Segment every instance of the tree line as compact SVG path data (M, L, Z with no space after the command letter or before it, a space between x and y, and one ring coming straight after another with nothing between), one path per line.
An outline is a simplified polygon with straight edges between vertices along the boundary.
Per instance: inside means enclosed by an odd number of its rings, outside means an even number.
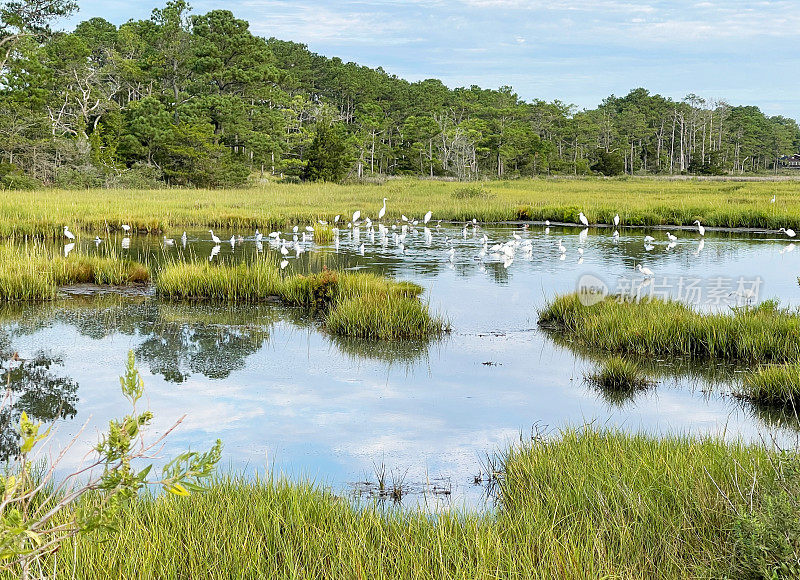
M782 156L800 151L800 129L795 119L766 115L754 106L736 106L691 94L679 102L638 88L621 97L610 95L595 109L582 110L561 101L521 100L510 86L487 90L476 86L451 89L435 78L412 83L385 72L313 53L303 44L253 35L247 22L222 9L195 15L185 0L171 0L145 20L132 20L117 26L100 17L83 21L71 32L51 32L50 22L77 9L70 0L27 0L4 3L0 11L0 182L5 188L50 185L81 187L144 187L164 184L210 187L239 185L254 173L292 180L366 179L400 175L456 178L462 180L560 174L716 174L779 171Z

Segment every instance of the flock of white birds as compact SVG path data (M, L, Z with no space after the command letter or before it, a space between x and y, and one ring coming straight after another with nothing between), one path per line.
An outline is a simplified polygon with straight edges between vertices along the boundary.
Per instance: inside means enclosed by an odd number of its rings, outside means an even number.
M341 220L341 215L335 216L332 223L320 220L319 226L331 226L334 248L338 250L343 230L357 246L361 256L366 254L367 242L386 248L391 242L400 254L406 254L406 245L421 236L425 246L431 247L434 235L432 229L439 230L442 219L432 223L433 212L428 211L421 220L409 218L405 215L387 226L383 221L386 211L387 198L383 198L383 205L378 213L377 220L362 216L361 211L355 211L350 221ZM265 236L257 228L253 237L246 238L234 235L228 240L222 240L210 229L210 240L214 245L208 258L211 262L219 253L223 244L229 244L232 249L241 244L254 241L258 251L263 251L264 243L282 254L281 269L285 269L289 264L289 258L298 257L310 248L314 235L315 227L308 225L303 227L295 226L289 232L273 231ZM466 241L470 236L479 241L480 249L474 257L481 262L482 270L484 262L501 262L504 268L509 268L517 256L531 258L534 251L532 240L513 232L511 240L490 243L489 237L484 233L478 237L479 223L475 219L462 224L461 237ZM584 245L588 235L589 220L581 210L577 220L583 228L579 235L578 263L583 263ZM445 250L443 260L453 263L456 255L455 240L444 235ZM75 247L75 236L65 225L64 235L68 242L64 247L64 256L68 255ZM701 239L694 253L698 255L703 250L705 227L697 219L694 224ZM554 253L561 260L565 260L568 252L561 239L557 240ZM124 223L121 227L124 233L122 249L130 248L131 227ZM669 251L677 245L678 237L671 232L666 232L666 247ZM645 251L652 251L657 243L653 236L645 235L643 239ZM618 243L620 218L618 214L613 217L613 242ZM635 268L646 277L653 277L655 272L639 263ZM793 239L797 234L790 228L780 228L779 232ZM175 246L177 240L163 236L164 247ZM184 250L190 241L184 231L179 241ZM544 234L550 234L550 220L544 222ZM789 244L781 253L794 250L794 244ZM97 236L94 241L97 247L104 241Z

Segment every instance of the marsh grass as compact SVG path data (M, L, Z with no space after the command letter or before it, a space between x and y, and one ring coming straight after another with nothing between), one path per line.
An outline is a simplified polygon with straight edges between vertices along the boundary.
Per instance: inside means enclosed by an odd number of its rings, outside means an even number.
M313 236L314 242L320 244L324 244L331 243L334 238L334 232L332 227L328 226L316 225L314 231Z
M1 245L0 250L0 301L37 301L54 299L57 294L59 287L73 284L90 283L101 285L124 285L147 282L151 277L147 265L123 259L114 253L94 256L74 255L64 257L40 246L23 246Z
M611 391L623 393L632 393L650 386L655 383L646 376L638 364L631 360L620 356L613 356L605 360L597 370L584 376L586 381L605 391Z
M745 376L739 395L756 403L779 407L786 407L790 409L800 409L800 361L784 364L761 366Z
M750 363L796 361L800 356L800 315L796 312L778 307L773 301L751 308L742 308L724 313L702 313L676 301L652 299L636 302L620 301L612 296L593 306L583 306L575 293L554 298L539 313L539 325L560 333L578 343L605 352L663 356L682 356L704 359L712 358Z
M260 260L248 264L230 265L215 265L204 263L174 262L163 267L156 280L156 287L159 294L165 298L182 300L186 299L257 303L274 299L290 305L308 308L321 312L327 329L332 334L359 338L384 339L428 338L441 335L449 330L449 323L438 316L432 314L428 306L418 299L423 289L416 284L396 281L368 273L341 273L325 269L318 273L306 275L285 275L271 262Z
M142 496L121 512L114 532L105 543L83 536L58 551L58 577L67 578L252 578L656 578L741 577L737 564L737 514L748 509L750 489L756 499L772 479L769 454L763 449L711 438L655 437L588 428L565 430L556 436L537 439L504 453L498 510L477 512L454 507L432 514L413 508L401 509L375 501L356 505L310 483L293 483L273 476L263 480L221 476L207 492L186 497ZM384 481L384 489L391 493L391 481Z
M662 224L689 225L698 218L707 226L779 228L786 227L800 228L800 190L796 181L740 183L734 195L730 183L697 180L675 181L641 178L618 179L537 179L489 182L474 185L410 179L393 179L382 185L289 184L275 183L226 191L170 189L156 190L35 190L22 195L0 191L0 237L42 236L61 240L64 224L76 232L119 232L122 224L129 224L135 231L156 233L179 228L247 229L281 229L292 224L315 224L320 218L331 223L335 214L346 216L357 210L375 219L385 197L389 197L385 221L399 219L401 214L419 218L431 209L435 219L466 221L475 218L480 221L543 220L577 223L579 211L583 211L591 223L609 223L617 212L623 225L649 226ZM483 192L490 187L492 196L458 193L465 190ZM768 202L774 193L778 199L774 205Z

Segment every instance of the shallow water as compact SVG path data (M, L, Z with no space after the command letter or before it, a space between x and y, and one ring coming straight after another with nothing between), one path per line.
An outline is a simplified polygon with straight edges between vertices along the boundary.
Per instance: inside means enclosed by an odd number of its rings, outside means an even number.
M796 422L744 405L728 395L741 370L721 365L696 366L685 361L646 361L659 386L625 401L610 400L582 380L601 357L593 353L572 351L536 327L537 311L553 294L571 291L589 274L613 290L636 291L644 278L633 268L638 263L653 270L655 278L638 292L668 293L695 302L700 309L726 309L738 303L778 297L783 304L800 305L800 290L796 278L800 253L781 235L707 234L702 246L696 232L679 232L677 243L669 248L665 233L624 230L616 241L609 230L512 226L466 228L443 225L439 228L409 230L402 249L390 231L384 244L378 234L342 230L337 243L319 246L308 240L299 258L291 251L286 272L347 268L370 270L421 283L431 306L449 317L454 332L436 342L382 343L328 337L303 311L274 305L236 307L163 303L152 297L72 297L54 304L5 307L0 313L0 349L29 359L13 377L18 406L45 420L60 412L65 417L53 444L62 446L86 420L89 424L62 469L76 465L109 419L127 411L117 385L129 350L135 350L159 433L185 412L187 420L168 440L165 457L185 448L206 448L219 436L225 444L222 468L248 472L274 470L296 478L307 477L343 492L371 489L383 464L388 482L403 479L410 503L483 505L484 488L473 483L487 455L537 431L590 422L652 432L724 433L728 437L793 439ZM134 236L125 250L121 238L106 239L97 248L91 239L80 240L72 252L103 252L110 247L157 266L165 259L250 260L261 254L280 262L276 243L258 248L250 232L242 243L222 243L215 255L208 232L188 232L184 249L177 231L175 246L164 247L160 239ZM520 236L512 264L490 247L513 239ZM649 233L655 238L649 251L642 239ZM486 234L490 251L479 256ZM224 239L239 232L217 232ZM559 239L567 251L561 260ZM746 293L757 284L757 297Z

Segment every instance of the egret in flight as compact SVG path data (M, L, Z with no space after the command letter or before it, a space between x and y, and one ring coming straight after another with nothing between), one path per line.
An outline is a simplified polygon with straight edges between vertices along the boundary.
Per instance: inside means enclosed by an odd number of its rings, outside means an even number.
M702 226L699 220L696 220L692 223L697 224L698 228L698 231L701 236L704 236L705 232L705 230L704 226Z

